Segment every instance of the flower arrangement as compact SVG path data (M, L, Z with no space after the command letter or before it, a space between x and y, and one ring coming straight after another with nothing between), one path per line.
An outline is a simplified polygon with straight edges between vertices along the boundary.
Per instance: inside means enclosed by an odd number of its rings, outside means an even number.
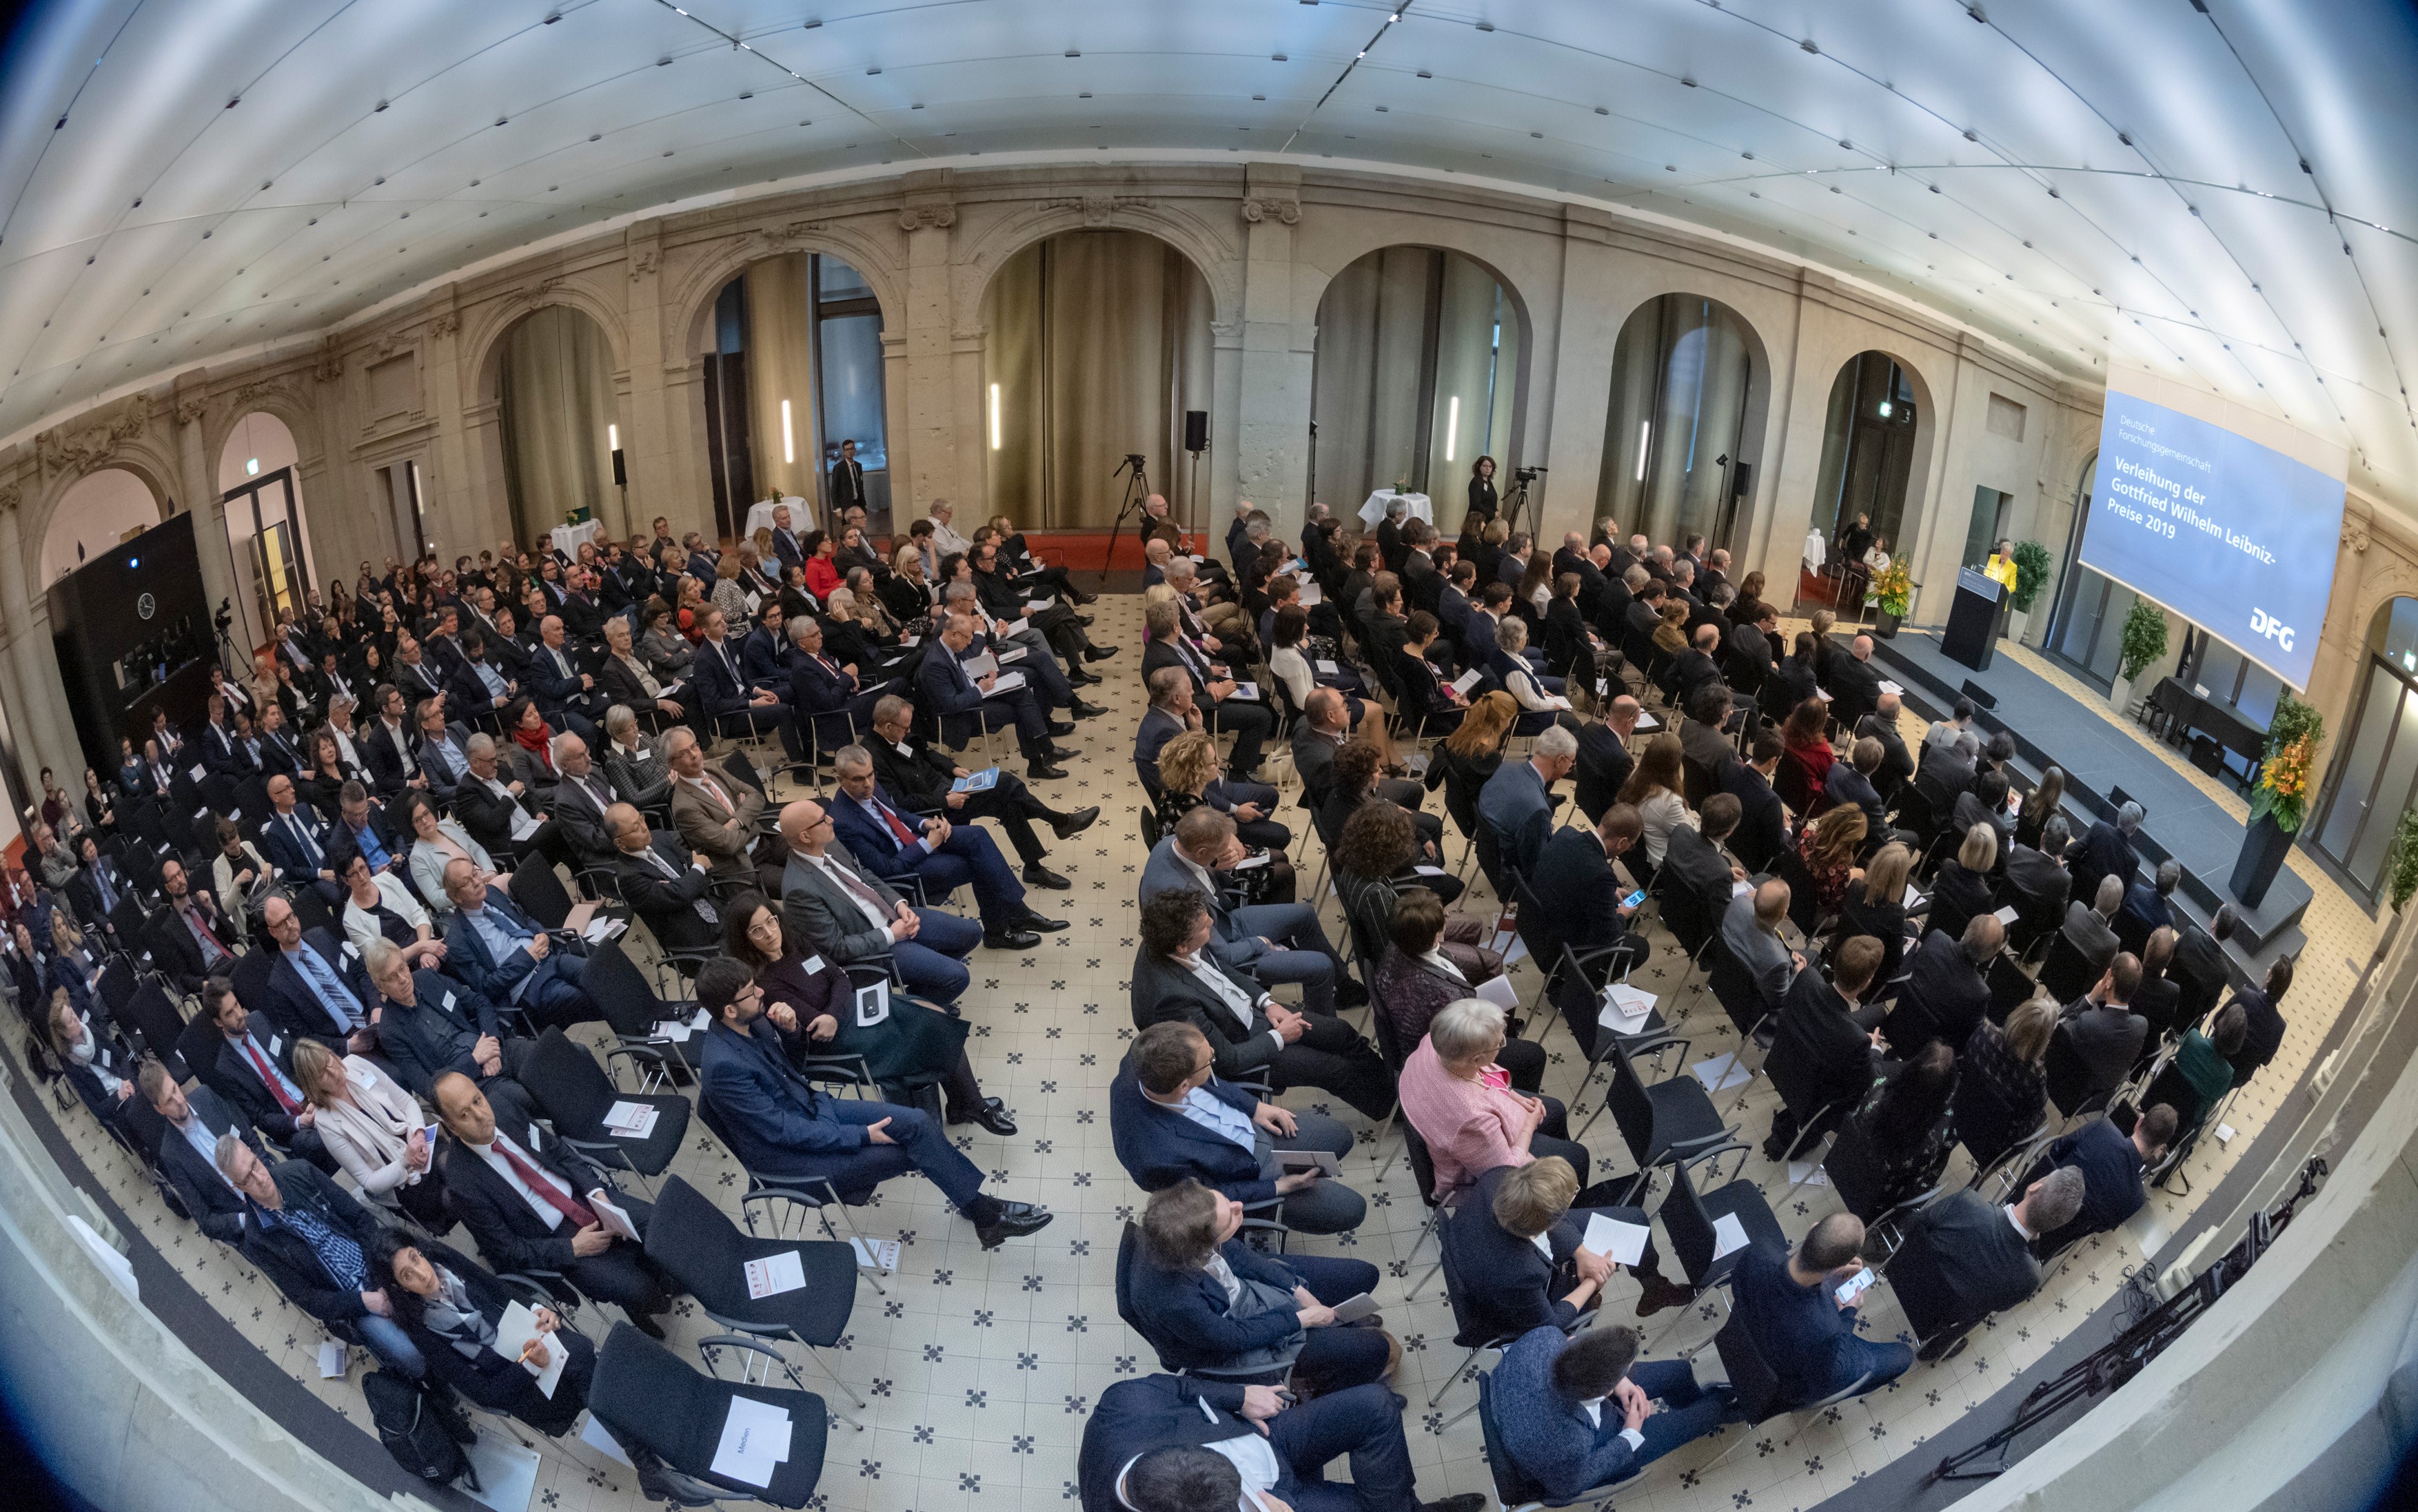
M2281 695L2271 724L2261 775L2253 798L2251 818L2269 817L2287 834L2297 833L2306 819L2318 746L2323 736L2323 720L2318 710L2287 693Z
M1909 569L1902 557L1894 560L1872 579L1870 588L1873 599L1881 612L1902 619L1909 610L1913 587Z

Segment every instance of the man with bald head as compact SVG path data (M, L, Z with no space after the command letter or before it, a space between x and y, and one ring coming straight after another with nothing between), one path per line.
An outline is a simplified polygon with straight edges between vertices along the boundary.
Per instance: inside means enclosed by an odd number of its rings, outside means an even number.
M1852 639L1847 656L1831 656L1827 671L1827 688L1832 698L1830 713L1842 725L1851 728L1876 709L1881 694L1881 671L1872 661L1875 645L1869 634L1859 634Z
M575 732L565 731L553 737L552 753L558 777L552 815L583 867L598 865L609 861L614 851L604 818L606 809L623 796L616 793L604 771L593 760L588 741Z
M559 615L546 615L540 622L540 643L531 656L528 680L542 711L556 729L568 728L592 740L594 735L589 714L593 678L578 668L575 651L568 645L564 619Z
M271 811L263 823L263 842L279 880L290 887L311 886L331 908L342 908L344 893L338 879L339 857L334 853L343 844L331 826L314 810L298 802L293 778L283 773L268 777L267 787Z
M887 965L911 991L945 1004L956 1002L972 980L963 959L986 939L982 924L941 910L911 907L836 840L830 815L820 802L803 798L783 807L778 827L790 850L781 891L785 924L797 936L840 965Z
M1881 690L1877 695L1874 710L1855 725L1854 733L1858 739L1870 737L1882 744L1882 758L1871 779L1885 805L1893 805L1904 786L1914 774L1914 762L1898 727L1903 703L1898 694Z
M1563 714L1559 722L1575 736L1578 746L1574 768L1575 803L1591 823L1599 822L1604 812L1615 802L1635 766L1628 746L1644 710L1638 700L1623 692L1603 706L1600 719L1587 720L1577 714Z
M621 895L640 916L662 949L677 952L712 952L720 940L722 922L712 896L711 858L701 851L681 852L671 836L651 833L645 817L632 804L616 802L606 809L604 821L616 848L612 866Z
M1791 949L1780 936L1781 926L1786 922L1792 898L1789 884L1773 878L1733 899L1721 923L1723 945L1753 979L1764 1010L1777 1012L1798 970L1806 965L1802 955Z
M1986 970L2005 944L2005 924L1993 913L1973 916L1959 939L1933 929L1906 964L1906 977L1890 1016L1880 1025L1883 1035L1898 1059L1908 1057L1934 1038L1960 1051L1991 1004Z

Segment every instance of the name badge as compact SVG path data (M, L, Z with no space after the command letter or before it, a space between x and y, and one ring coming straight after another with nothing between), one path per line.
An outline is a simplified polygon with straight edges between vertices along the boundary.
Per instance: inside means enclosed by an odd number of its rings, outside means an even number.
M806 958L802 964L801 969L807 975L819 974L824 968L824 963L821 957L818 955Z
M280 1054L282 1046L282 1037L272 1035L267 1046L268 1056L273 1059Z
M443 997L443 1007L450 1012L455 1007L455 995L449 991Z

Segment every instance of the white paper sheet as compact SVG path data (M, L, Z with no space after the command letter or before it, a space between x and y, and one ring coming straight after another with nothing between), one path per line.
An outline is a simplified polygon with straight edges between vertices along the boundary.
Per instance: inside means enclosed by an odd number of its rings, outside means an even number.
M611 1106L604 1121L605 1131L618 1138L639 1139L648 1138L656 1124L660 1111L657 1107L645 1104L620 1099Z
M1880 692L1884 694L1903 695L1905 690L1901 685L1892 680L1884 679L1878 680L1877 685Z
M2018 909L2012 906L2007 906L1995 910L1994 916L2006 925L2011 926L2017 923L2020 917Z
M1650 1233L1649 1228L1611 1219L1600 1213L1591 1215L1581 1247L1607 1257L1616 1263L1633 1266L1640 1260Z
M591 920L581 932L584 939L590 943L600 943L623 932L627 926L623 921L610 916L600 916Z
M317 1362L321 1377L325 1379L338 1379L345 1375L347 1367L347 1351L341 1341L329 1339L321 1341L317 1352Z
M895 1272L900 1252L900 1242L895 1239L870 1241L860 1236L851 1238L850 1243L855 1252L856 1263L862 1267L878 1269L885 1273Z
M1029 648L1018 646L1004 649L997 654L997 661L1002 664L1011 664L1020 660L1029 654Z
M1829 1185L1825 1170L1818 1165L1811 1162L1792 1161L1787 1165L1791 1184Z
M1323 589L1320 585L1314 582L1306 581L1300 585L1296 602L1305 606L1314 605L1324 602Z
M592 1211L596 1213L604 1228L610 1233L635 1242L640 1239L627 1212L605 1199L590 1194L587 1199Z
M1751 1073L1742 1065L1735 1053L1726 1052L1697 1063L1690 1069L1709 1092L1718 1092L1744 1084L1751 1079Z
M1754 891L1754 885L1751 880L1743 879L1734 879L1732 886L1732 897L1744 895Z
M743 1262L743 1270L751 1300L755 1300L803 1288L805 1283L802 1267L802 1251L793 1249Z
M1232 697L1248 701L1257 701L1262 697L1257 681L1236 681Z
M978 683L981 678L999 671L999 663L996 657L987 651L964 660L960 664L968 679Z
M1739 1218L1734 1214L1723 1214L1715 1220L1714 1230L1716 1245L1713 1258L1718 1260L1747 1245L1749 1241Z
M535 817L516 804L513 810L512 838L516 841L527 839L541 828L541 823Z
M542 1369L532 1371L539 1391L551 1400L569 1359L570 1351L558 1340L540 1334L534 1312L517 1300L509 1304L497 1324L496 1351L510 1359L519 1359L526 1345L532 1339L543 1339L549 1363ZM522 1361L524 1370L530 1368L528 1361Z
M1505 973L1479 984L1474 990L1477 997L1499 1006L1508 1013L1516 1007L1518 1001L1517 991L1508 975Z
M1369 1293L1362 1292L1346 1299L1334 1306L1334 1321L1339 1324L1349 1324L1378 1312L1378 1305Z
M1635 1034L1645 1027L1657 1000L1654 995L1622 983L1614 983L1607 985L1599 1017L1599 1026L1622 1035Z
M787 1410L743 1397L732 1397L711 1470L714 1475L761 1489L769 1486L778 1463L788 1459L791 1425Z
M1470 692L1484 677L1484 669L1471 669L1450 684L1454 691L1466 697Z
M1027 687L1026 675L1020 671L1009 671L997 679L987 695L992 696L1002 695Z
M1337 664L1328 660L1321 659L1313 662L1314 670L1319 676L1339 676L1339 669Z
M1633 729L1638 732L1646 732L1660 728L1660 723L1650 712L1641 710Z

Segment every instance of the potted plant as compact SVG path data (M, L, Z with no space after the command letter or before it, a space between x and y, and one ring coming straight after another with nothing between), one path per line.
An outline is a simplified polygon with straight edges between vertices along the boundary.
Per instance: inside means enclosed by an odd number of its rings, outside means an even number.
M1872 633L1882 638L1891 638L1909 609L1913 589L1909 568L1903 557L1898 557L1871 580L1869 592L1876 612Z
M2285 692L2271 721L2259 781L2255 790L2244 841L2228 889L2244 907L2257 908L2264 897L2307 815L2318 747L2323 737L2322 718L2316 709ZM2410 817L2406 813L2394 843L2398 848Z
M2120 666L2110 689L2110 698L2120 715L2130 702L2134 682L2153 664L2165 656L2168 644L2168 626L2164 611L2147 599L2135 598L2125 619L2121 632Z
M2396 912L2405 908L2413 894L2418 894L2418 807L2404 809L2397 819L2386 863L2386 878L2391 906Z
M2028 630L2028 617L2048 579L2052 560L2045 546L2032 540L2016 543L2012 551L2018 577L2011 600L2011 633L2018 643L2022 642Z

